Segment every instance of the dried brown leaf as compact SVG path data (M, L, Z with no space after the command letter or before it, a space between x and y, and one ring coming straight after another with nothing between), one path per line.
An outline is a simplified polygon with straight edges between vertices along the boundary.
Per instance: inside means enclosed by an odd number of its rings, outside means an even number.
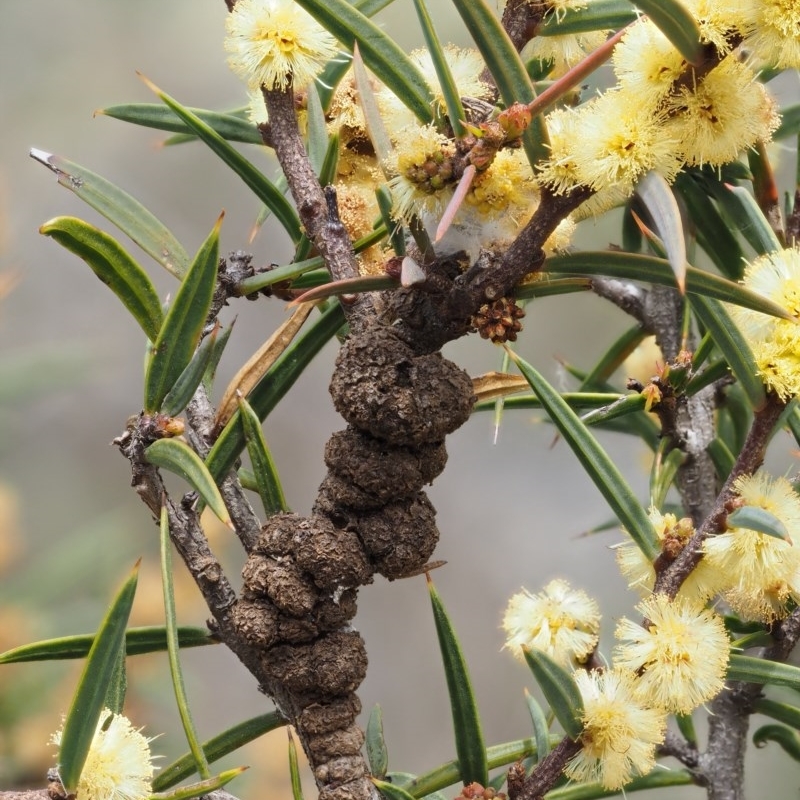
M242 367L234 377L226 389L216 415L215 424L218 430L227 423L238 408L238 392L245 398L292 341L299 331L316 303L308 302L299 305L290 318L280 325L270 337Z

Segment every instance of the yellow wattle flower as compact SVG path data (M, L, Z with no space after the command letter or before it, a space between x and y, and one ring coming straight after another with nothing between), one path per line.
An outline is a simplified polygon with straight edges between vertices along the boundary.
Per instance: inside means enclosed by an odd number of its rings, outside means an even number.
M314 18L292 0L239 0L226 18L225 48L229 54L228 62L232 70L246 81L251 88L256 90L262 86L269 90L285 90L291 85L297 88L304 87L313 81L325 65L338 52L335 38L318 24Z
M76 795L80 800L144 800L152 795L153 763L148 738L132 726L128 717L103 709L79 780ZM50 738L53 744L60 745L62 733L61 729Z

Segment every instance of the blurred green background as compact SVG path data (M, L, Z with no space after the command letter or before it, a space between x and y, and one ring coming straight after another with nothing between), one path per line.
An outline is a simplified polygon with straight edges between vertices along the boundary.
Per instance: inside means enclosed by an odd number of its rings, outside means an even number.
M155 100L135 74L141 72L185 105L227 110L245 103L245 89L226 68L223 47L224 0L137 0L31 0L3 3L0 24L0 112L3 118L0 175L0 276L14 276L18 283L0 302L0 651L36 638L93 630L110 595L139 554L146 559L134 614L137 624L158 623L161 606L155 526L129 486L128 465L109 444L140 406L144 344L138 328L82 262L36 232L40 224L58 214L74 214L116 232L27 155L31 146L65 156L116 182L148 206L194 252L223 208L222 252L250 248L257 264L285 263L290 253L283 235L268 227L247 244L259 204L242 183L199 143L160 149L163 134L96 115L94 110L121 102ZM448 561L433 577L460 633L485 719L486 742L495 743L531 734L522 688L533 686L527 671L503 652L499 626L507 599L523 585L536 592L552 577L564 577L600 599L608 643L616 620L636 602L616 570L609 546L621 538L616 532L581 538L581 532L608 520L609 513L564 444L530 413L506 413L496 445L491 415L477 416L448 440L450 464L431 490L442 536L436 557ZM361 592L357 626L365 636L371 663L361 694L365 710L382 703L392 770L422 772L454 756L448 705L424 580L420 577L391 584L381 579ZM59 725L78 672L74 663L0 668L0 788L41 783L52 754L46 739ZM343 427L326 394L335 351L330 345L264 426L290 503L301 514L309 509L324 473L321 452L329 432ZM573 296L530 305L519 351L566 389L569 385L557 358L586 369L629 321L596 298ZM221 648L187 651L183 661L201 735L208 738L235 722L271 708L251 679ZM170 697L166 659L147 657L131 662L129 714L151 736L164 732L153 746L169 760L186 749ZM240 302L224 313L239 320L221 367L218 390L286 315L281 301ZM225 764L251 763L250 786L286 794L285 738L278 731ZM632 438L605 434L602 439L643 499L647 490L647 453ZM500 367L500 350L474 337L448 347L448 354L474 375ZM774 780L789 764L771 746L753 754L749 776L772 775L770 795L777 800L796 796L797 779ZM408 49L422 43L410 1L399 0L378 18ZM449 4L436 0L429 5L444 39L469 44ZM178 599L182 622L201 625L206 617L198 594L184 577ZM596 249L618 239L617 225L584 223L578 241ZM213 531L231 578L237 582L242 558L224 531ZM792 440L778 436L774 468L783 473L794 460ZM164 295L176 287L168 275L141 256ZM250 147L250 157L273 174L271 157ZM797 95L796 75L786 91ZM244 782L231 790L247 796Z

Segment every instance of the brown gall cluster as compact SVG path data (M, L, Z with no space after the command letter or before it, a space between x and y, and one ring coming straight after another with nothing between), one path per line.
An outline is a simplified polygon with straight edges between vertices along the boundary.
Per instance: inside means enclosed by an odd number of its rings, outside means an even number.
M494 343L514 342L522 328L521 320L525 315L524 309L518 305L514 297L504 297L492 302L484 304L472 318L472 326L482 338L490 340Z

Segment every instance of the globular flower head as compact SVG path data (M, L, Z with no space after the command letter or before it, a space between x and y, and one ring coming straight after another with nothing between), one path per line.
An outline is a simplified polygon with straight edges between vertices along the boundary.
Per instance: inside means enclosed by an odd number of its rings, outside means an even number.
M337 52L336 40L307 12L291 0L239 0L226 18L225 48L229 54L228 60L232 70L246 81L250 87L256 89L262 86L269 90L285 90L288 86L303 87L312 82L324 66Z
M663 741L667 716L661 709L644 707L635 694L633 674L615 669L602 673L578 671L575 676L584 704L583 729L580 739L583 748L566 767L565 774L571 779L582 782L599 781L605 789L619 790L635 776L647 774L655 765L655 747Z
M785 401L800 394L800 326L794 321L774 317L737 306L731 309L732 316L751 348L760 374L766 386ZM746 267L743 280L744 285L782 306L796 319L800 320L800 248L794 247L760 256Z
M741 62L733 54L725 58L695 86L684 86L667 100L666 107L670 117L665 129L665 134L676 139L679 151L687 164L701 166L705 164L716 166L735 160L743 149L751 147L759 140L768 141L780 122L776 103L749 67Z
M643 105L654 107L666 97L675 81L680 77L686 66L686 61L656 25L650 19L643 19L629 27L624 37L614 50L612 61L615 73L622 88L633 92Z
M81 800L143 800L152 794L153 763L149 745L151 740L142 735L124 715L115 714L106 708L101 715L82 771L77 789L77 797ZM60 745L62 733L61 729L51 737L52 744Z
M535 180L523 149L506 148L498 152L489 167L477 174L465 198L466 204L473 206L486 219L502 216L509 216L517 223L515 228L527 221L538 204L539 196L538 185Z
M753 34L746 41L754 56L764 63L782 69L800 69L800 5L794 0L750 0L746 4L746 14Z
M615 547L617 561L620 571L629 582L628 586L646 597L650 594L655 582L655 568L631 538ZM668 558L673 559L680 553L694 533L694 528L689 518L678 519L673 513L662 514L658 509L651 507L648 514L662 551ZM709 568L702 559L681 585L679 596L703 603L718 592L718 579L715 570Z
M455 145L432 126L419 126L406 129L404 138L393 151L388 168L395 176L388 183L394 199L393 213L397 218L408 219L411 215L424 213L433 214L443 210L452 193L454 182L452 158L455 154Z
M800 549L788 541L753 530L732 527L722 534L708 538L703 545L704 559L718 574L723 582L721 589L726 600L736 612L746 619L770 622L783 617L788 613L786 605L789 598L800 600ZM764 473L739 478L734 486L744 504L768 511L782 523L793 539L800 533L800 498L786 478L774 478Z
M683 3L695 18L701 33L701 41L713 44L719 53L726 54L730 52L733 46L737 44L740 37L746 35L750 30L752 24L748 18L747 10L754 0L726 0L722 2L718 0L683 0Z
M583 591L572 589L565 580L553 580L536 596L525 590L511 597L502 624L507 636L506 646L518 660L524 660L523 647L540 649L560 663L567 664L585 659L597 645L600 617L599 609L596 602Z
M615 635L622 643L615 649L614 664L637 674L634 689L644 705L662 708L669 712L685 714L716 696L723 687L729 652L729 642L723 622L717 614L683 598L671 599L663 595L654 595L637 606L637 610L648 620L648 628L625 618L618 624Z
M676 141L665 129L664 120L653 108L643 107L641 101L632 92L623 90L610 90L572 112L574 118L561 128L559 139L554 141L551 166L545 165L540 179L554 185L557 191L569 189L568 179L598 191L617 188L628 194L632 192L638 180L651 170L656 170L668 180L672 180L682 164L676 153ZM559 182L559 172L563 173Z

